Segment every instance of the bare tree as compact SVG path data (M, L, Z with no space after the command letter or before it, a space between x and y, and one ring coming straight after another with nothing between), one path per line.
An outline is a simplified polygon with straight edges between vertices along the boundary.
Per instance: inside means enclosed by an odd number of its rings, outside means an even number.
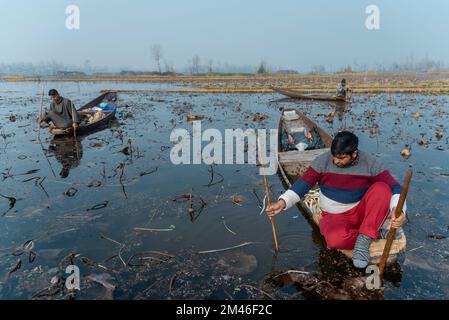
M313 68L312 69L311 73L314 74L322 74L326 72L325 66L323 65L315 65L311 67Z
M151 50L152 54L152 56L157 66L159 74L160 72L161 74L161 66L160 62L162 58L162 49L161 45L154 45Z
M352 73L353 71L353 69L351 65L349 63L343 70L343 72L348 73Z
M200 70L200 57L197 55L196 55L192 58L191 63L191 73L194 73L198 74Z
M169 72L174 73L173 61L172 63L172 61L164 60L165 70L165 72L169 73L171 73Z
M257 71L257 74L264 74L268 73L266 62L263 60L262 60L260 65Z
M208 59L207 65L208 73L212 73L213 71L213 61L211 58L209 61Z

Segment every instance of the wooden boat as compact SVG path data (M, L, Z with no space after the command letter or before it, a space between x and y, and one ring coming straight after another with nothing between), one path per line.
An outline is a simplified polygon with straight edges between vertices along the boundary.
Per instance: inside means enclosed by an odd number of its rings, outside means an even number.
M78 109L78 113L81 117L81 121L76 132L77 135L82 135L99 129L103 127L108 124L111 120L115 118L116 108L112 110L108 111L89 111L94 107L96 107L107 98L109 99L113 98L117 98L117 93L110 91L102 94L96 98L85 105ZM58 128L50 127L49 132L54 135L73 135L73 128ZM89 122L89 118L93 116L98 117L98 120L92 121L94 122Z
M347 102L351 102L351 97L350 90L348 91L349 93L348 97L345 98L336 96L328 95L314 94L306 95L296 91L288 89L286 89L271 87L272 90L279 93L289 97L293 99L309 100L320 101L328 101Z
M289 187L301 176L302 176L315 158L320 155L326 152L330 152L330 148L332 141L332 137L303 114L294 109L284 109L279 124L279 143L278 156L279 160L278 165L279 173L285 185ZM324 148L300 151L295 150L291 151L286 151L282 150L282 135L284 131L291 132L296 128L302 127L310 129L315 128L316 132L320 135ZM321 210L319 206L319 197L320 191L317 184L300 202L298 206L305 214L309 221L318 226L321 218ZM406 246L406 240L405 233L401 231L401 237L393 241L389 257L387 262L391 263L395 261L398 253L405 250ZM386 241L383 239L377 239L370 245L371 264L377 264L380 260ZM339 250L349 258L352 258L353 250ZM292 117L292 112L297 115ZM288 111L288 118L286 113Z

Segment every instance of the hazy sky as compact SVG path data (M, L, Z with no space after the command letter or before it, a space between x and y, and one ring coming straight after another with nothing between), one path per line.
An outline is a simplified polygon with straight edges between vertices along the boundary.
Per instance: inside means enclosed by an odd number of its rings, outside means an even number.
M263 58L272 66L304 70L313 65L322 65L335 69L349 63L368 64L402 61L413 52L415 59L423 58L427 53L433 60L441 60L449 65L449 0L381 0L377 1L351 0L316 0L312 1L288 0L271 1L259 0L166 0L162 1L124 0L0 0L0 63L27 62L37 63L54 60L67 64L81 65L87 60L97 66L155 69L150 48L155 44L162 45L164 58L172 62L175 68L183 68L194 55L198 54L204 62L210 58L217 62L239 65L257 65ZM376 4L380 10L380 30L370 31L365 26L366 15L365 10L369 4ZM66 17L66 6L76 4L80 9L80 30L68 30L65 25Z

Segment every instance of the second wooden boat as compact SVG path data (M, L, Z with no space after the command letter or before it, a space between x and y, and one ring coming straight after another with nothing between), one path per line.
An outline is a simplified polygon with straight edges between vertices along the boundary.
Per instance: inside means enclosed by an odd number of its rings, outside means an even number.
M293 99L309 100L322 101L328 101L347 102L351 102L351 99L350 94L347 98L336 96L328 95L314 94L306 95L300 92L293 90L289 89L285 89L272 87L272 90L279 93L284 95Z

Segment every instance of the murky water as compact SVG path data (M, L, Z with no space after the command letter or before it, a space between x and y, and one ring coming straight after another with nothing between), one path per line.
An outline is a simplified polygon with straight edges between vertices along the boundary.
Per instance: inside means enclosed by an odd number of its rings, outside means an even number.
M0 83L0 194L17 199L15 203L0 197L0 299L68 298L67 292L60 290L67 275L62 271L72 262L81 269L81 289L75 296L82 299L188 299L267 298L265 292L278 299L304 299L293 286L270 288L264 285L269 272L293 269L339 278L343 262L347 270L349 264L337 254L326 250L318 232L311 227L295 207L276 218L281 253L274 258L271 225L259 206L264 194L263 182L256 165L215 165L213 179L209 165L174 166L170 160L170 134L174 128L192 129L185 117L189 114L203 114L202 129L215 128L223 133L226 128L277 128L280 107L295 107L305 112L331 134L347 127L359 134L361 149L375 154L401 182L409 166L413 166L414 174L408 198L408 222L405 228L408 239L408 248L386 285L382 299L447 299L449 295L448 263L449 255L448 240L428 236L448 235L449 179L447 122L449 103L446 96L392 95L363 95L355 97L352 105L344 108L326 103L300 103L278 100L280 95L209 95L129 93L120 94L122 106L117 113L117 119L108 128L83 137L55 139L44 129L40 133L42 144L37 143L38 131L34 120L39 111L41 83ZM148 90L169 89L171 85L114 83L61 83L46 83L46 91L53 86L79 106L96 97L101 89ZM284 188L275 174L268 179L273 196L279 195ZM403 160L399 152L406 146L411 147L412 157ZM222 252L198 254L198 252L232 247L244 245L239 248ZM268 119L255 122L252 117L258 112L270 115ZM333 110L335 115L332 121L326 121ZM237 194L241 202L233 203L232 199ZM426 140L428 144L418 145L417 140ZM444 134L438 140L437 131Z

